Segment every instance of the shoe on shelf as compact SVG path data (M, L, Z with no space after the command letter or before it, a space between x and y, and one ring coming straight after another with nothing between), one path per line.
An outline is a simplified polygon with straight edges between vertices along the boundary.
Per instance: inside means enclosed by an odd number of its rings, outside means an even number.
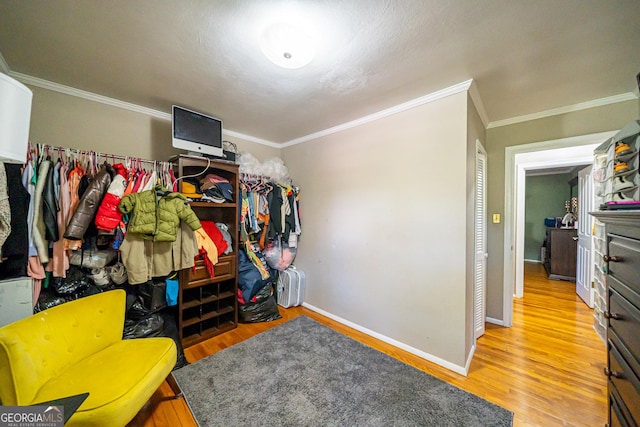
M628 164L625 162L615 162L613 169L615 174L625 172L629 170Z
M613 201L629 201L634 199L620 192L613 194Z
M628 190L634 187L634 183L625 179L625 177L621 176L617 176L619 177L614 177L613 180L612 191L615 193L623 191Z
M631 152L631 148L630 147L627 143L621 142L616 144L615 149L615 157L630 153Z

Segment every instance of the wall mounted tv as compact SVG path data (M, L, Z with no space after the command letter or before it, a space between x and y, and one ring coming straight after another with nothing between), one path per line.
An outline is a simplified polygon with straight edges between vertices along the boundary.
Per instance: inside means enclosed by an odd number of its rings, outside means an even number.
M213 117L200 113L176 105L172 105L172 147L187 150L192 154L218 156L223 156L222 141L222 121Z

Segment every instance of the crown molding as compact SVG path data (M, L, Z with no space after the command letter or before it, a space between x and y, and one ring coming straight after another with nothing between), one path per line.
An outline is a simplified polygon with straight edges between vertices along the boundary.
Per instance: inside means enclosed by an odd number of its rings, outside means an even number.
M16 72L10 71L6 74L25 84L42 88L56 92L107 105L139 113L163 120L170 121L172 120L171 114L112 98L79 89L46 80ZM280 149L281 145L273 142L237 132L227 129L223 129L223 133L227 136L236 137L251 142L265 145ZM2 65L0 60L0 66Z
M171 120L171 114L112 98L53 82L39 78L11 71L10 75L23 83L68 95L120 108L158 118L164 120Z
M603 106L638 99L638 97L633 92L629 92L623 94L602 98L580 103L543 111L541 112L518 116L507 119L491 122L489 124L486 128L495 128L528 121L579 111L591 108Z
M480 96L477 86L474 80L469 88L469 94L479 116L485 128L487 128L489 121L487 113Z
M234 137L259 144L260 144L275 148L282 148L282 144L259 138L237 132L223 128L223 133L229 136Z
M286 142L281 145L284 148L313 140L349 129L368 123L429 103L461 92L467 91L472 84L473 79L468 80L452 86L389 108L363 117L358 119L317 132L300 137Z

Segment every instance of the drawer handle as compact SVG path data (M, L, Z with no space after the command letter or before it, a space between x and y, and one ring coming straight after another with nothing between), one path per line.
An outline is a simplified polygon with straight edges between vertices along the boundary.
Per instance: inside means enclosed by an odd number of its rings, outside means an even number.
M621 320L622 320L622 316L616 313L610 313L609 311L605 311L604 313L604 317L608 319Z
M622 258L617 256L613 256L603 255L603 258L604 262L621 262L622 260Z
M624 378L623 374L619 372L612 370L605 366L604 371L605 374L608 378L613 377L620 379Z

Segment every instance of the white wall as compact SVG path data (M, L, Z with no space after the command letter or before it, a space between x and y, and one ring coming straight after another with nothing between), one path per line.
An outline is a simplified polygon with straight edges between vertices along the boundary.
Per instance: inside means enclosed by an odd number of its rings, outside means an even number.
M295 183L301 187L301 210L303 230L296 265L307 273L306 302L312 306L422 352L433 360L460 367L465 365L465 310L467 191L466 163L467 155L467 93L463 92L364 125L283 149L282 156Z

